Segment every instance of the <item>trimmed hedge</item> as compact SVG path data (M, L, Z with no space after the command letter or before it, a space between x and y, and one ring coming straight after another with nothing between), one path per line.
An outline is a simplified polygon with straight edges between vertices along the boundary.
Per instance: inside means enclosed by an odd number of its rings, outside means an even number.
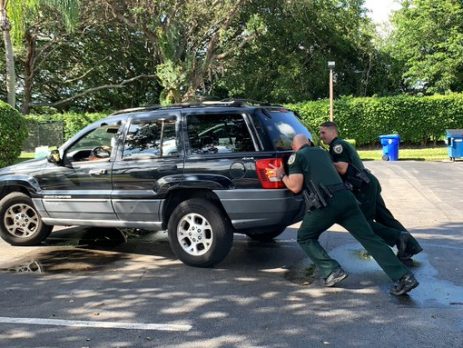
M19 112L3 101L0 101L0 167L7 166L13 164L20 154L23 141L27 138L28 133L25 119Z
M334 116L343 138L355 139L357 146L361 145L378 143L378 135L397 133L401 136L401 141L412 144L425 144L430 141L435 141L444 135L446 129L463 128L463 94L452 94L420 97L406 96L357 98L349 97L341 97L334 102ZM64 123L64 139L68 139L84 127L93 122L107 116L110 113L65 113L63 114L41 115L30 115L25 118L30 122L60 121ZM329 100L320 100L294 104L287 104L286 107L298 112L307 126L314 131L317 131L319 125L329 119Z
M91 123L92 123L109 115L109 113L64 113L62 114L40 115L30 115L26 116L27 122L51 122L49 121L64 122L64 137L65 141L67 140L83 128Z
M362 98L342 97L334 101L334 117L343 138L355 139L358 145L378 143L378 135L398 133L403 141L408 143L425 144L430 141L435 141L444 135L446 129L463 128L463 94L452 94L421 97L405 96L374 98ZM302 103L285 105L291 109L298 112L307 126L315 131L322 122L329 120L329 100L320 100Z

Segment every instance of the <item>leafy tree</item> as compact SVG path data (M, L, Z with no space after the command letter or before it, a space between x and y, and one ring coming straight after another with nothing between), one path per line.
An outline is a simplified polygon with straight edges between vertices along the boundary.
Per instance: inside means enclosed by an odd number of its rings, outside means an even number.
M149 45L148 49L154 60L159 62L155 72L163 89L160 101L168 103L184 101L193 98L198 94L204 94L213 76L220 68L222 61L226 59L240 47L244 47L246 43L254 39L255 33L247 24L249 19L241 16L244 6L251 0L168 0L164 1L134 0L122 1L110 0L99 0L108 7L106 13L110 13L116 19L124 23L135 31L143 33Z
M253 1L246 10L257 15L256 25L264 28L259 31L255 41L245 50L238 52L236 59L229 61L224 70L223 78L216 83L214 93L222 95L227 92L232 96L249 96L255 99L284 102L292 102L310 99L325 98L328 93L328 76L327 61L332 60L336 61L336 94L371 95L374 91L372 75L378 70L377 65L378 56L373 45L374 26L365 15L362 0L298 0L281 2L267 1Z
M365 14L364 0L292 0L284 1L262 0L125 0L12 0L0 2L6 9L7 19L22 17L23 21L12 20L13 27L20 22L19 29L12 30L18 83L17 95L24 113L41 111L40 107L52 107L60 111L100 111L149 104L188 101L202 96L241 97L273 102L296 102L304 100L326 98L328 94L328 76L327 61L335 60L335 95L369 96L395 94L425 81L430 90L458 90L461 86L460 36L452 34L452 46L440 48L449 50L450 61L444 51L433 57L434 65L428 69L424 64L425 55L417 42L428 33L413 29L416 35L408 37L393 36L384 50L378 43L373 24ZM459 34L457 15L460 10L450 11L446 30ZM432 8L445 9L444 4L452 4L454 9L459 8L456 1L442 0ZM429 0L406 1L410 14L417 3L432 5ZM64 17L70 3L80 5L74 16ZM11 9L13 3L21 5L21 16ZM433 10L438 14L436 23L443 20L442 11ZM413 22L404 22L403 33L408 35L405 29ZM450 87L434 87L447 81ZM0 86L0 94L5 95L5 90ZM446 68L439 59L448 62ZM7 60L0 65L6 69Z
M388 50L391 54L402 66L402 78L407 89L411 91L422 90L428 93L459 91L463 91L463 6L461 0L403 0L402 8L393 15L393 22L394 28L388 46Z
M41 61L39 71L34 78L34 100L31 106L37 110L41 107L50 106L62 111L99 111L158 103L160 88L155 75L149 72L155 71L157 62L149 54L149 48L143 34L128 27L123 23L105 17L103 9L99 8L96 2L85 0L82 3L79 23L72 34L66 34L63 28L58 27L49 15L40 19L42 40L37 41L38 46L45 48L49 41L48 37L57 37L51 49L47 48L46 59Z
M16 107L16 79L13 44L20 45L24 36L27 36L28 50L27 54L31 61L35 58L34 55L35 36L29 31L29 19L38 13L43 6L55 9L60 12L68 29L71 29L78 16L78 10L79 0L0 0L0 19L4 40L6 59L6 74L8 102L11 106ZM25 78L25 90L29 89L28 83L32 80L30 74ZM33 73L33 69L29 72Z

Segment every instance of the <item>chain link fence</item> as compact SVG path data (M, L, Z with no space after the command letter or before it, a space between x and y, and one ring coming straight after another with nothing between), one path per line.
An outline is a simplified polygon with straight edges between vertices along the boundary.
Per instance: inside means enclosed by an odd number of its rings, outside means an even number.
M34 152L36 147L45 146L61 146L64 142L64 122L56 121L51 121L49 122L32 122L28 124L29 130L29 135L23 145L23 151L28 152Z

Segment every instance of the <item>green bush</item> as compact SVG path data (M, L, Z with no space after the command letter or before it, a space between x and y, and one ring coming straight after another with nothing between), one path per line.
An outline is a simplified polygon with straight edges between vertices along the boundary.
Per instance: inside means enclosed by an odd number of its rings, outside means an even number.
M23 141L27 138L27 127L26 122L23 116L9 105L1 101L0 102L0 168L14 163L17 158L20 154Z
M434 142L444 135L446 129L457 128L463 128L463 94L452 94L444 96L440 95L422 97L406 96L400 96L377 98L361 98L343 97L334 101L334 113L335 121L338 125L343 138L351 138L356 140L357 145L372 144L378 142L378 135L398 133L402 141L413 144L427 144L430 140ZM287 105L287 107L298 112L307 126L314 130L318 128L319 124L329 119L329 100L320 100Z
M56 113L58 114L44 115L29 115L26 117L29 122L37 122L58 121L64 123L64 139L67 140L83 128L88 125L102 118L106 117L110 113Z

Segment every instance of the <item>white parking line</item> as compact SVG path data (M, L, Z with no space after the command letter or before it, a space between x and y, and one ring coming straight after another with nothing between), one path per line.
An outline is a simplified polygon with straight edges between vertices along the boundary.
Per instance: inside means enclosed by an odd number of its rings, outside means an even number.
M192 327L191 325L173 324L164 324L142 323L132 323L114 322L92 321L67 320L53 319L28 318L0 317L0 323L11 324L47 325L56 326L82 327L97 328L112 328L132 330L147 330L170 331L189 331Z

